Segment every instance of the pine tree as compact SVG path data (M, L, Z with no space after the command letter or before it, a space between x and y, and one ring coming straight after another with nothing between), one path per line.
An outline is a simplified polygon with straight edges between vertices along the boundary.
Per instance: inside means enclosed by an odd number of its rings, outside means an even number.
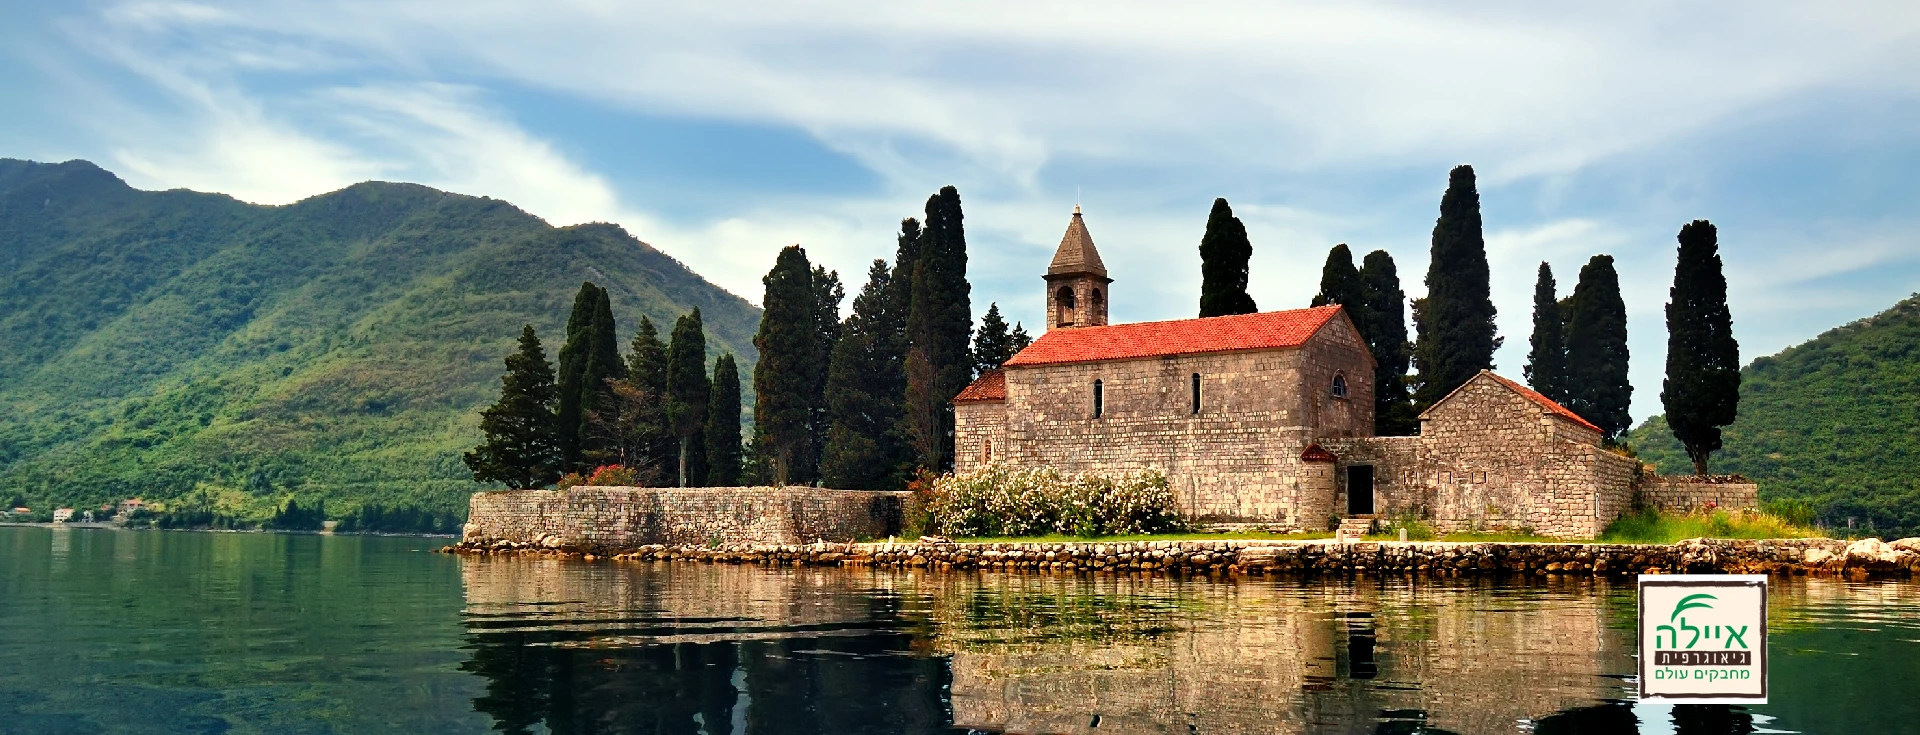
M796 472L796 462L805 459L809 440L809 414L812 398L808 395L810 362L818 360L818 336L812 272L804 249L797 245L783 248L774 266L763 279L764 288L762 321L753 342L760 356L755 368L754 448L758 463L765 467L766 481L777 486L802 481Z
M633 427L639 446L636 452L645 458L645 462L658 467L660 480L670 484L678 479L678 442L667 425L665 407L658 404L666 394L667 354L668 345L661 339L657 327L643 314L631 343L627 360L628 382L655 401L654 409L642 418L643 423Z
M1358 273L1363 307L1357 310L1365 323L1360 326L1376 364L1375 387L1375 434L1383 436L1402 436L1417 433L1419 427L1408 392L1407 375L1412 347L1408 342L1405 314L1406 298L1397 274L1397 267L1389 253L1377 249L1366 256Z
M1568 400L1566 366L1567 359L1566 332L1566 318L1557 299L1557 285L1549 264L1543 261L1539 267L1534 298L1533 329L1528 363L1523 372L1534 390L1547 398L1564 404Z
M1020 322L1016 322L1009 337L1010 356L1018 354L1032 344L1033 339L1024 329Z
M589 357L592 323L596 316L599 287L591 282L583 282L576 296L566 327L566 338L559 352L557 433L562 455L562 471L581 470L582 456L579 428L583 423L584 411L581 401L584 375Z
M842 336L833 351L827 390L830 424L821 465L821 477L827 486L844 489L891 489L902 483L908 458L900 430L904 373L902 356L893 349L893 336L898 330L896 316L890 313L891 276L885 261L875 260L870 268L868 281L856 297Z
M1686 449L1698 475L1706 476L1711 453L1721 448L1721 428L1737 419L1740 391L1739 346L1732 333L1730 312L1726 300L1726 284L1717 242L1717 228L1706 220L1696 220L1684 226L1678 234L1679 248L1675 277L1666 311L1669 339L1665 376L1661 398L1672 433Z
M952 398L972 380L972 363L969 348L972 326L969 284L966 279L967 256L961 201L954 187L947 186L927 200L926 224L919 240L907 326L909 345L907 357L906 423L920 465L941 472L951 465L953 439Z
M1605 440L1612 442L1631 427L1629 411L1632 389L1628 379L1628 357L1626 314L1612 257L1607 255L1595 255L1582 269L1567 311L1568 358L1567 363L1568 408L1601 428Z
M557 391L553 370L532 325L525 325L519 341L519 349L506 358L500 398L495 404L482 411L480 424L485 440L462 457L477 482L502 482L513 488L534 488L552 483L560 477L562 457L556 426Z
M595 289L593 314L585 333L585 363L581 369L578 405L582 415L580 424L576 428L582 466L596 466L617 462L617 453L602 440L588 423L588 414L604 409L611 396L609 381L625 378L626 365L619 355L615 324L608 293L605 289Z
M1347 245L1343 243L1332 247L1324 264L1319 290L1310 303L1315 307L1336 304L1347 306L1350 316L1365 333L1364 316L1365 300L1359 274Z
M1233 213L1225 198L1217 198L1213 205L1199 249L1202 261L1202 281L1199 312L1200 317L1253 313L1257 311L1254 301L1247 292L1250 259L1252 250L1245 226Z
M678 477L681 487L700 486L704 481L704 433L710 399L711 385L705 369L705 340L701 313L696 307L692 312L679 318L671 334L667 354L667 387L665 399L668 424L678 443L679 456Z
M715 487L730 487L740 484L742 464L741 403L741 385L735 358L730 354L722 354L715 362L706 428L705 445L708 461L706 484Z
M997 307L997 303L991 303L974 336L973 362L975 375L999 368L1014 352L1011 335L1008 326Z
M1490 299L1489 269L1484 242L1479 198L1472 168L1464 165L1453 168L1432 236L1431 260L1425 281L1427 294L1415 307L1418 338L1413 358L1419 372L1420 385L1415 402L1422 407L1433 404L1482 370L1493 367L1492 356L1501 343L1495 323L1496 311Z

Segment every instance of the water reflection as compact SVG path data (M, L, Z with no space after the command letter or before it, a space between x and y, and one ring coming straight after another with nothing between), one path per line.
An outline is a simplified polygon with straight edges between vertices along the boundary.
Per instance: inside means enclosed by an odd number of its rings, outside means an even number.
M485 676L488 691L475 705L507 732L780 733L984 732L991 733L1675 733L1686 735L1755 733L1768 721L1737 707L1656 707L1631 703L1633 590L1584 579L1499 585L1484 581L1206 581L919 573L874 570L769 570L728 566L580 564L561 560L464 559L471 672ZM1824 614L1819 599L1850 588L1788 585L1775 597L1786 625L1812 625Z

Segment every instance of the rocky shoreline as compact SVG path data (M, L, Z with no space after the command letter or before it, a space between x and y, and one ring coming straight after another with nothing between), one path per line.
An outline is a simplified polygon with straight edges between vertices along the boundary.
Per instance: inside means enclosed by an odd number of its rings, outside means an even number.
M1434 576L1543 575L1624 576L1646 573L1748 573L1838 576L1854 579L1911 577L1920 570L1920 537L1895 541L1816 539L1738 540L1694 539L1663 545L1578 543L1225 540L1221 541L1043 542L968 543L945 540L794 544L649 545L632 548L599 548L568 545L555 536L531 543L470 537L440 551L466 555L509 555L580 558L587 561L728 563L779 566L850 566L1051 573L1118 573L1217 576L1382 574Z

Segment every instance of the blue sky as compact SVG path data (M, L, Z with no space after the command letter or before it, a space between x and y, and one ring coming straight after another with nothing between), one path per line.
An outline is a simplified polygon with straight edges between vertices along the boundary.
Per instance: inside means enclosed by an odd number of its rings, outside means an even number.
M1471 162L1479 174L1503 347L1497 369L1517 378L1525 358L1533 271L1546 259L1567 292L1590 254L1616 256L1629 309L1636 420L1657 412L1665 337L1662 315L1679 226L1700 217L1719 225L1744 359L1772 353L1920 291L1920 5L1902 2L1693 4L1480 3L1458 12L1428 3L970 3L300 2L32 2L0 5L0 156L52 161L85 157L143 188L192 188L278 205L369 179L410 181L509 200L556 224L613 221L754 302L777 248L795 242L854 282L871 259L891 255L893 229L941 185L958 185L966 207L976 311L997 300L1011 319L1038 322L1041 273L1078 197L1114 279L1113 316L1128 321L1191 316L1199 288L1197 245L1212 198L1226 196L1248 225L1255 246L1251 291L1263 309L1305 306L1330 245L1392 252L1411 295L1421 294L1428 241L1449 167Z

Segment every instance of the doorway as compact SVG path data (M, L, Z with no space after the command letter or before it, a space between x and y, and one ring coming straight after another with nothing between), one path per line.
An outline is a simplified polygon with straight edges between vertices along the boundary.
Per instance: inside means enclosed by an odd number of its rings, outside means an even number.
M1375 514L1374 489L1374 465L1349 465L1347 469L1347 480L1346 484L1348 500L1347 514L1351 516L1370 515Z

